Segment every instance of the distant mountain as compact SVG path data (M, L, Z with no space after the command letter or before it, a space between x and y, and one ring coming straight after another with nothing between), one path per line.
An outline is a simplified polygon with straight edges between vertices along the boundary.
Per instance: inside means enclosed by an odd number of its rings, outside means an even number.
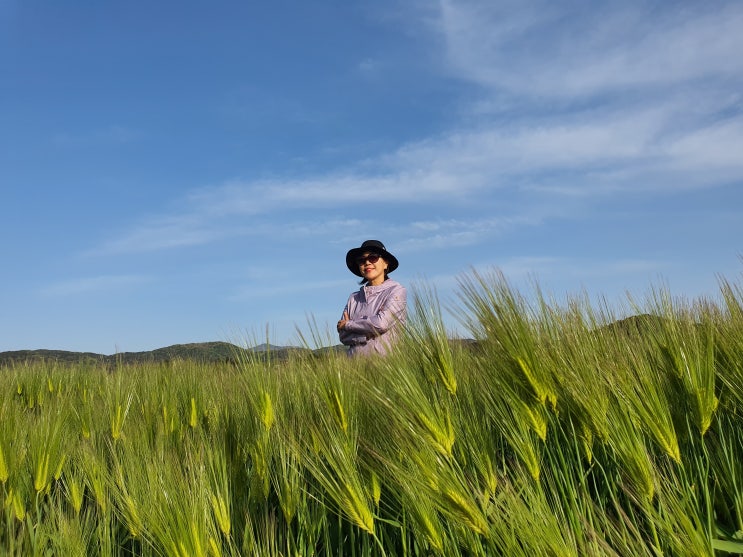
M296 350L300 348L289 346L280 346L264 343L261 344L253 347L252 346L251 350L257 352L281 351L286 350Z
M236 362L245 357L256 357L263 358L270 357L280 359L286 358L292 352L308 351L309 349L290 346L277 346L264 343L251 348L243 348L230 343L218 341L200 343L178 344L149 351L135 352L123 352L111 355L105 355L88 352L77 352L58 350L24 350L0 352L0 366L29 361L54 361L62 363L84 363L114 365L153 362L165 362L178 359L205 362Z

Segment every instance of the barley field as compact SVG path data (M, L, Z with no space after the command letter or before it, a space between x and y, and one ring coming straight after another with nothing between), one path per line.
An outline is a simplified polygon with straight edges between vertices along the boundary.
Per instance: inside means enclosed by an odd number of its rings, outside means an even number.
M630 302L632 318L578 296L559 305L532 291L527 297L514 290L499 273L472 274L462 278L453 311L474 342L449 340L436 292L424 287L414 290L406 334L394 354L384 359L350 360L339 354L299 353L281 361L241 355L236 365L202 364L188 360L107 368L91 364L17 363L0 371L0 555L287 556L703 556L743 554L743 287L722 278L716 300L678 300L662 289L653 289L643 302ZM310 327L307 345L328 344L323 334Z

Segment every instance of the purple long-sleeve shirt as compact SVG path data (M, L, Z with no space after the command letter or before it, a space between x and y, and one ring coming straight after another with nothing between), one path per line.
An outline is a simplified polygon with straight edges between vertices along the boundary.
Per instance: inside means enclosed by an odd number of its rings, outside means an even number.
M387 279L379 286L364 286L358 291L351 294L343 311L349 316L344 328L339 332L340 341L345 345L349 345L349 355L386 354L390 346L396 340L401 327L405 324L407 309L407 296L406 289L399 283L391 279Z

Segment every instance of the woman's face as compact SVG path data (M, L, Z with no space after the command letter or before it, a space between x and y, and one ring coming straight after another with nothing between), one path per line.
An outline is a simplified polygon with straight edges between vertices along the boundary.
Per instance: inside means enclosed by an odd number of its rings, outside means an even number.
M371 285L375 286L381 284L385 279L385 271L388 267L388 263L380 256L372 252L364 252L364 254L355 259L363 278L367 280Z

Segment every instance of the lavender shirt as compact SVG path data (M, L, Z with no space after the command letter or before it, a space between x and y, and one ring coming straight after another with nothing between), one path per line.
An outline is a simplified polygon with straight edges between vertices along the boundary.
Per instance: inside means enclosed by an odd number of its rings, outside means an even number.
M349 318L343 329L339 333L340 342L349 346L349 355L386 354L389 348L399 334L400 328L404 325L406 317L406 289L399 283L391 279L387 279L379 286L364 286L358 291L351 294L344 309Z

